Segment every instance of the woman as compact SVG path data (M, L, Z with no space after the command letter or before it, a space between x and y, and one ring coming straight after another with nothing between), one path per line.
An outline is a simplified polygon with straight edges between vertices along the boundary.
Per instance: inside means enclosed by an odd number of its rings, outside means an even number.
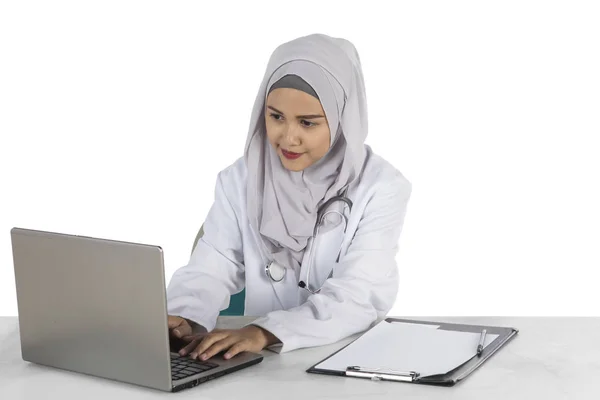
M353 45L348 41L323 35L309 35L281 45L272 54L254 105L244 157L220 173L217 179L215 201L204 224L204 236L199 240L188 265L175 272L168 287L169 327L174 335L190 342L180 353L205 360L224 350L226 359L242 351L258 352L266 347L282 352L304 347L328 344L364 330L390 310L397 295L398 273L395 257L411 188L409 181L391 165L373 153L364 143L367 133L367 109L363 77L359 57ZM230 296L246 288L245 314L260 317L250 325L238 330L213 330L219 311L227 308ZM211 333L191 336L194 324Z

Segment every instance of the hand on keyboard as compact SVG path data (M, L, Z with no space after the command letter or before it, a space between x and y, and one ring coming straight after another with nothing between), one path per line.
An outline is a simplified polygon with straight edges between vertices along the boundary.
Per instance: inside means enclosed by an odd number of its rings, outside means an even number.
M227 330L216 329L209 333L186 336L181 339L189 343L178 353L183 356L188 355L193 359L207 360L220 352L226 351L224 358L228 359L243 351L258 353L264 348L268 346L279 342L279 340L271 333L257 326L250 325L240 329L225 329Z

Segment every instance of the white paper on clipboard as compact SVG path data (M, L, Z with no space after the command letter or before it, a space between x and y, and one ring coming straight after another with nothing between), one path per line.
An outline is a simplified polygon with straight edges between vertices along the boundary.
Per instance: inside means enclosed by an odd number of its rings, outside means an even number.
M316 369L330 370L344 372L350 366L357 366L370 369L388 369L397 371L416 372L422 377L446 373L463 364L475 356L481 333L441 330L437 325L397 322L388 322L384 320L377 324L358 339L337 353L315 366ZM499 335L487 334L484 344L484 348L496 339Z

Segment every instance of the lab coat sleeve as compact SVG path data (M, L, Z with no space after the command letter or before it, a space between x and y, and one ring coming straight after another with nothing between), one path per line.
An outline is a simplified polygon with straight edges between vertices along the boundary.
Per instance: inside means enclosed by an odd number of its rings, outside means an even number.
M231 204L230 199L233 194L227 194L224 183L231 179L222 172L218 176L215 192L215 199L204 224L204 235L199 240L187 265L178 269L172 276L167 291L167 305L169 315L176 315L190 320L204 327L209 331L214 329L219 312L228 307L230 296L242 290L244 286L244 271L242 241L239 218Z
M319 293L310 296L304 304L288 310L273 311L252 323L274 334L282 343L269 348L277 352L285 352L300 348L330 344L356 333L366 330L378 319L386 315L393 305L397 295L399 281L397 264L395 259L398 249L398 244L411 191L411 183L402 178L375 190L367 205L348 250L334 267L332 277L326 280Z

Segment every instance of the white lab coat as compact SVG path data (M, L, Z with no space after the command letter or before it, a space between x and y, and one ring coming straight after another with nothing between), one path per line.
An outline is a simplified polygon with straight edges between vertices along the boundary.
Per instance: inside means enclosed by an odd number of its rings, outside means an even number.
M307 256L314 242L310 241L300 271L288 270L283 281L274 282L264 274L267 260L257 242L258 238L248 222L246 208L246 167L243 157L218 174L214 201L204 224L204 235L199 241L188 264L175 272L168 286L167 295L168 313L192 320L210 330L214 329L219 312L228 307L230 296L246 288L245 315L260 317L252 323L272 332L283 343L271 349L281 352L332 343L369 328L377 318L385 316L394 303L398 289L398 269L395 258L411 189L411 183L390 164L372 152L367 145L367 159L360 183L349 188L347 195L353 202L346 232L333 230L319 235L311 275L311 288L321 288L320 293L312 295L298 286L298 281L306 279ZM335 263L342 240L340 261ZM333 266L333 276L327 278Z

